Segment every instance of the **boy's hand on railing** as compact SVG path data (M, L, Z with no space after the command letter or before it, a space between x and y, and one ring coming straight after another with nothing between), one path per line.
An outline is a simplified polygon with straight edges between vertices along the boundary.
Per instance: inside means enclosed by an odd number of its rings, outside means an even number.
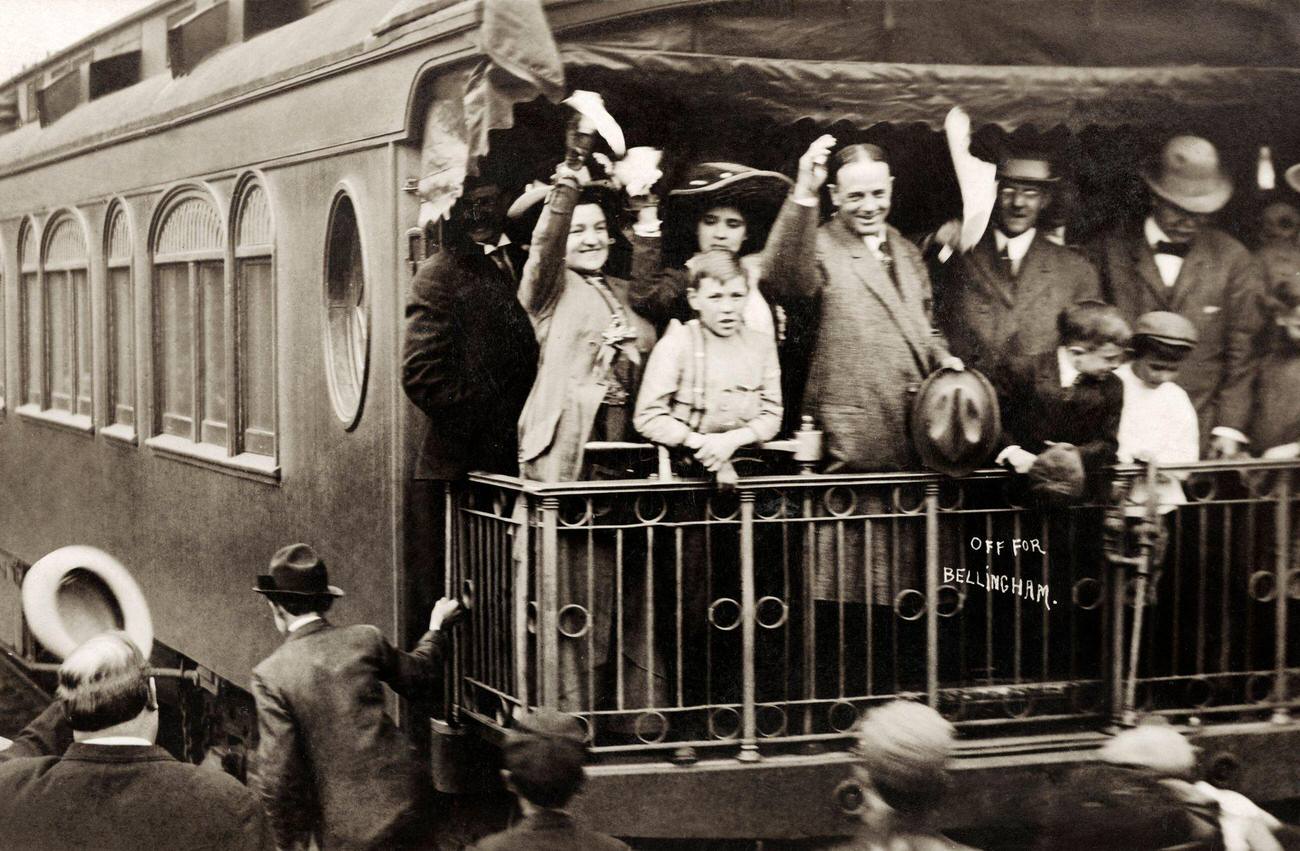
M445 626L452 626L462 617L465 611L459 600L443 597L436 602L431 613L428 630L436 632Z
M723 433L702 435L699 446L695 453L696 459L710 472L716 473L726 464L740 447L752 441L753 437L752 433L747 427Z
M1023 474L1027 473L1038 456L1018 446L1006 447L998 456L995 463L1013 468L1017 473Z
M1300 442L1293 442L1272 447L1264 451L1261 456L1263 459L1283 461L1300 459Z

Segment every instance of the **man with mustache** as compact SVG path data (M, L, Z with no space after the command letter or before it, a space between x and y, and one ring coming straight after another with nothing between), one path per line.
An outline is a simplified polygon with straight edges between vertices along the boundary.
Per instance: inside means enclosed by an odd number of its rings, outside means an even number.
M1058 178L1047 155L1033 151L1003 155L997 167L997 197L990 226L976 246L944 263L935 283L935 320L954 352L969 366L991 374L1009 354L1031 357L1056 348L1056 318L1064 309L1078 302L1102 297L1097 273L1085 257L1050 241L1039 227L1039 219L1052 201Z
M1178 379L1197 409L1203 454L1233 456L1245 446L1252 386L1258 365L1256 344L1265 325L1262 272L1245 246L1211 225L1212 216L1226 204L1234 190L1230 179L1221 171L1217 149L1206 139L1186 135L1174 137L1164 147L1157 169L1143 169L1141 176L1151 192L1151 209L1145 219L1105 234L1093 248L1106 299L1120 308L1130 322L1150 311L1178 312L1194 325L1200 342L1184 364Z

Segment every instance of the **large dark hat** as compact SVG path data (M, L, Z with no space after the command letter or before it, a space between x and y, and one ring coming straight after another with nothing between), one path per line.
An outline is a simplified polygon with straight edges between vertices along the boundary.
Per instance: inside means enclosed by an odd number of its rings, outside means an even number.
M665 260L670 264L680 263L694 253L695 227L700 216L710 208L725 206L735 207L745 215L749 242L753 245L761 245L793 183L789 178L779 172L762 170L739 164L726 162L703 162L692 166L681 183L669 192L662 209Z
M1086 476L1080 452L1073 444L1058 443L1048 447L1038 454L1027 473L1030 494L1045 507L1060 508L1079 502L1085 494Z
M953 477L967 475L988 460L1001 432L1000 412L996 392L987 378L978 371L942 369L931 374L922 384L912 403L910 425L912 441L925 466Z
M1211 142L1197 136L1181 135L1173 138L1163 147L1157 169L1142 169L1141 176L1154 194L1189 212L1206 214L1216 212L1226 204L1233 192L1232 180L1222 171L1217 150Z
M329 584L326 566L310 545L298 543L288 545L277 551L270 562L270 575L259 575L254 591L272 598L279 596L290 597L342 597L345 593L339 588Z
M504 741L502 754L505 768L516 774L525 775L535 785L547 785L550 778L560 779L580 770L586 759L586 732L581 721L575 716L552 709L536 708L517 716Z

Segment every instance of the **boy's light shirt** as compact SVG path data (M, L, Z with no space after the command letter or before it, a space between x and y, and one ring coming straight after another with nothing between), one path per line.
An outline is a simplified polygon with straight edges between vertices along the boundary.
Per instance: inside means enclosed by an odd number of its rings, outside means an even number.
M1115 371L1124 386L1124 400L1118 431L1118 457L1121 462L1132 463L1137 455L1149 455L1159 464L1179 464L1199 461L1199 437L1196 412L1185 390L1172 381L1152 388L1134 373L1131 364L1125 364ZM1160 514L1165 514L1186 503L1185 495L1177 479L1173 475L1160 473L1157 488ZM1145 482L1138 478L1129 492L1126 514L1130 516L1144 516L1147 497Z

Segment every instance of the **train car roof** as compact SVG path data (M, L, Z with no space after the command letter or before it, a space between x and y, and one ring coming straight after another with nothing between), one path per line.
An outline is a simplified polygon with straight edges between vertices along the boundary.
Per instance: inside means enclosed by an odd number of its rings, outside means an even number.
M1199 109L1264 103L1268 113L1293 112L1300 90L1300 12L1286 0L1216 0L1212 33L1184 25L1196 9L1208 8L1199 0L1136 0L1102 5L1076 0L898 0L848 4L834 0L544 0L571 82L604 88L653 85L683 88L695 100L758 110L788 123L804 118L826 123L871 113L880 120L940 123L949 103L975 103L975 118L1004 123L1120 123L1128 116L1159 115L1162 100ZM388 52L431 47L425 67L481 53L472 36L488 0L336 0L291 23L216 50L181 77L162 72L75 108L48 124L31 121L0 137L0 172L8 172L166 127L331 73ZM40 69L87 49L97 37L122 28L120 23L51 57ZM131 16L128 21L167 9L174 0L165 0ZM33 76L30 68L1 89Z

